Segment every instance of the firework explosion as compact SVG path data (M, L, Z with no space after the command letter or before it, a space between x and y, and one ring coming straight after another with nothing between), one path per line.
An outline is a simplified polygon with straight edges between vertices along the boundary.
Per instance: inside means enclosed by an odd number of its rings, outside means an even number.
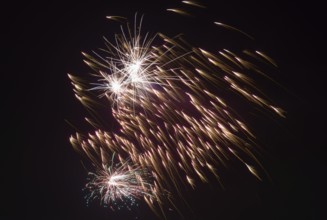
M91 192L89 198L98 198L106 205L125 199L132 201L143 198L154 211L168 200L172 202L170 192L179 192L182 187L189 186L193 188L200 182L209 182L209 175L213 175L220 181L218 168L227 166L230 158L234 157L243 163L250 173L260 179L260 174L256 168L261 166L256 157L255 137L238 115L239 111L230 107L223 95L233 92L251 103L284 117L283 110L272 104L256 87L252 79L247 75L248 71L264 74L259 67L252 62L253 58L276 65L271 59L261 52L247 50L239 55L225 49L216 53L190 45L180 37L171 38L159 33L150 38L147 33L142 37L142 17L138 24L136 19L132 29L127 23L120 34L116 34L114 44L105 39L106 48L91 55L83 52L85 63L93 69L91 82L85 83L77 77L69 75L77 97L82 104L92 109L95 102L103 101L111 107L113 116L121 127L114 131L107 131L90 119L86 120L97 129L86 136L78 133L71 137L70 141L76 150L90 160L96 169L87 187ZM118 166L109 160L113 154L118 154ZM141 175L143 169L147 171L147 176ZM182 13L173 9L168 11ZM186 5L193 2L184 1ZM221 92L217 94L217 87Z
M136 199L144 197L149 197L153 196L148 192L151 192L151 185L146 181L149 175L145 170L141 168L134 165L130 165L128 161L124 161L114 162L114 153L110 164L109 164L96 171L96 173L89 172L90 179L85 188L88 192L86 197L89 204L90 200L99 199L104 206L112 208L113 210L117 209L121 209L122 207L126 207L129 209L133 206L137 205Z

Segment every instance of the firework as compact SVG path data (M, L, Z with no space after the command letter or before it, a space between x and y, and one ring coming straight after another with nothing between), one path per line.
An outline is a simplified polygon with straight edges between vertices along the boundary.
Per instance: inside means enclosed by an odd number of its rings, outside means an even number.
M134 28L126 24L126 29L122 28L121 34L117 34L113 43L105 39L106 48L91 55L84 53L85 63L93 69L91 82L83 83L79 78L69 75L77 98L85 105L89 107L98 101L93 99L98 96L100 102L105 98L112 108L113 116L121 127L115 131L106 131L90 119L86 120L97 129L85 136L78 133L70 139L75 149L90 160L94 164L98 171L92 174L93 178L87 186L91 193L90 198L99 197L103 204L107 204L127 198L132 201L136 198L143 198L151 208L161 207L167 199L171 202L167 192L179 192L182 187L189 186L193 188L200 182L209 182L209 175L213 175L220 181L219 167L226 167L231 157L237 158L258 179L262 178L259 171L260 165L256 156L257 149L254 135L239 116L239 111L230 106L224 94L236 94L243 99L279 115L284 116L283 110L273 104L256 87L254 81L246 74L250 71L263 75L262 69L253 63L253 58L270 62L275 65L272 59L261 52L247 50L238 55L225 49L216 53L190 45L180 37L168 37L159 33L150 38L148 33L142 37L142 17L139 23L135 22ZM120 161L119 169L107 164L111 154L117 154ZM139 170L146 170L150 178L143 178ZM196 6L196 2L184 1L185 4L191 4ZM125 163L126 158L129 158L129 164Z
M85 188L88 192L87 196L86 196L88 203L93 200L99 199L102 205L113 208L119 209L125 206L129 209L133 206L137 205L136 200L142 198L147 197L152 198L151 191L152 186L147 181L149 174L143 169L137 166L129 164L129 161L119 162L114 162L114 153L112 159L109 164L97 169L95 173L91 172L89 174L89 181Z
M155 85L161 85L166 79L173 80L172 76L168 74L164 74L160 71L164 66L171 62L166 56L173 48L165 48L165 52L159 52L160 54L152 47L152 43L156 36L149 38L147 33L143 39L141 35L141 27L143 18L141 18L139 25L135 25L133 31L128 25L126 33L122 27L122 35L115 35L115 45L105 39L106 44L105 57L97 53L93 55L82 53L86 59L85 63L97 71L96 72L99 82L91 84L94 86L89 90L96 90L100 91L100 97L107 96L111 102L113 106L118 105L120 101L134 105L138 99L146 97L149 89ZM163 63L164 57L165 57L168 63Z

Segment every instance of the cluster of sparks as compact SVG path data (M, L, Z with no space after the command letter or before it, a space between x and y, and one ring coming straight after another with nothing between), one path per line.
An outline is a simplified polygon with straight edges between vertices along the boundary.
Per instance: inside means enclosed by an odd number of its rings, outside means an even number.
M110 97L114 104L118 104L124 94L129 93L129 95L138 96L143 96L146 91L143 89L156 82L154 80L155 73L151 72L156 64L157 64L158 58L153 55L150 50L152 42L154 38L148 39L147 36L142 40L140 34L138 34L134 37L131 38L125 35L123 30L121 35L116 35L115 42L116 40L116 45L114 45L107 40L106 41L108 51L106 51L111 57L108 59L99 56L100 60L98 61L87 54L83 53L83 55L90 61L84 61L90 66L95 68L102 67L103 70L98 69L99 77L99 82L92 84L95 86L91 90L100 90L102 94ZM135 25L133 33L140 32ZM99 61L103 61L104 62L100 64ZM128 29L129 33L132 30Z
M115 131L106 131L90 119L86 120L97 129L87 135L76 133L70 140L75 149L90 160L97 170L86 187L91 191L90 197L99 199L105 204L109 205L118 200L143 198L154 211L172 196L166 192L178 191L188 185L193 188L200 182L208 182L209 176L213 174L220 182L219 167L228 167L228 161L233 157L241 161L250 172L260 180L260 174L256 169L260 164L256 157L255 137L238 115L239 111L230 107L223 95L232 92L254 104L284 117L283 110L269 102L267 98L257 89L252 79L246 75L248 71L264 74L251 60L255 58L260 61L274 65L273 61L266 55L261 52L247 50L238 55L228 50L224 49L216 53L192 46L179 37L171 38L159 33L152 37L142 36L141 24L134 26L132 31L127 24L127 30L115 36L115 44L105 39L106 47L101 54L95 52L91 55L84 53L85 61L93 70L94 82L85 83L77 77L69 74L77 98L86 106L92 108L95 96L89 95L95 93L100 101L107 100L112 109L113 116L121 127ZM119 161L117 166L109 158L115 153ZM147 171L145 176L143 170Z
M98 170L94 173L90 172L89 175L90 176L89 181L86 185L85 189L89 191L86 197L89 204L90 200L99 199L104 206L108 206L113 210L127 207L129 208L137 204L135 200L143 196L152 196L147 192L151 192L151 185L147 181L148 172L140 167L134 165L130 165L128 161L114 162L114 153L113 157L110 163Z

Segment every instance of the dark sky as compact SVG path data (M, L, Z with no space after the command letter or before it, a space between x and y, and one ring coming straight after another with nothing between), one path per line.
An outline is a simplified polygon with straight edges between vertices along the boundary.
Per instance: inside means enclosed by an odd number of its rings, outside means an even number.
M67 73L78 75L88 74L89 70L82 61L81 51L88 51L103 46L102 36L111 36L118 31L118 25L107 21L105 15L120 15L133 18L135 11L145 15L144 29L154 33L158 31L172 36L182 32L192 41L206 48L236 48L249 46L264 51L277 61L279 68L270 75L287 89L273 90L272 97L288 112L286 119L263 115L249 116L252 128L257 135L259 143L263 145L267 152L262 160L273 180L260 182L242 174L236 167L226 172L226 189L222 191L217 183L202 184L196 190L187 192L186 198L192 207L193 212L185 212L185 219L253 219L325 219L323 209L326 203L325 182L326 169L324 149L326 132L326 36L324 32L326 18L324 8L318 1L310 1L305 3L269 1L203 1L209 6L206 11L198 14L198 10L194 10L194 14L208 21L221 21L239 28L255 37L255 42L250 41L236 33L221 29L214 35L203 30L195 32L195 28L201 21L194 18L187 18L167 13L165 8L178 6L178 1L130 1L124 0L108 1L86 1L82 3L70 3L57 1L40 3L33 2L13 3L2 8L1 19L1 50L2 96L3 124L1 151L1 182L2 186L0 219L100 219L157 219L142 203L139 210L115 212L94 205L86 207L82 189L86 181L86 172L80 162L81 158L72 148L67 138L76 131L66 121L84 129L86 113L81 104L75 99ZM169 219L181 219L175 212L168 213Z

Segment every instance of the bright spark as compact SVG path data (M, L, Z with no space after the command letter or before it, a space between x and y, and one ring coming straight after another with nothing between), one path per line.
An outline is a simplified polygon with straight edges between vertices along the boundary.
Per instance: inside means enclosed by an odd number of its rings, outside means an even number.
M110 84L110 90L114 93L118 95L122 92L122 84L120 82L116 81L111 81Z

